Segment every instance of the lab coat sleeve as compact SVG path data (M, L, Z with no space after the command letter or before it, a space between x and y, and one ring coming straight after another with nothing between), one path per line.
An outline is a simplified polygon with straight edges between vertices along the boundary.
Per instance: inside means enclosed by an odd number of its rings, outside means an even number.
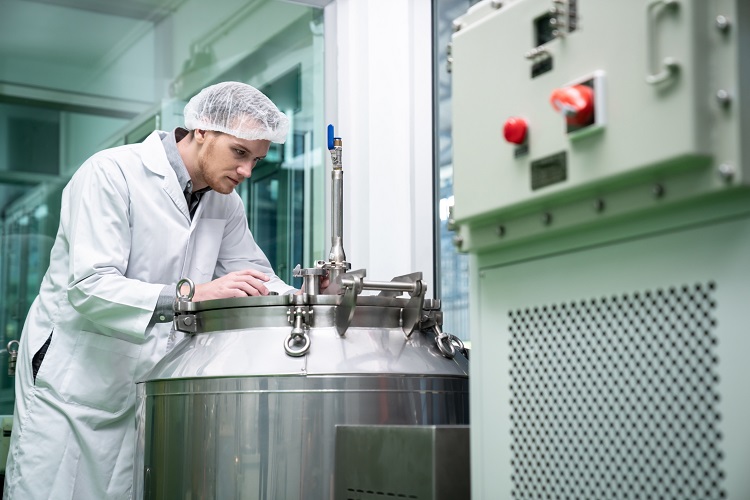
M143 338L154 311L158 297L165 285L148 283L126 277L130 252L131 236L129 187L118 163L107 157L95 156L84 164L70 182L63 195L61 214L61 227L68 241L70 258L69 263L68 298L74 309L89 320L105 328L99 333L106 333L110 329L138 339Z
M266 284L267 288L280 294L295 292L295 288L288 285L276 275L270 263L264 253L255 241L249 229L244 206L239 196L233 194L221 245L216 268L214 273L217 278L232 272L250 268L258 270L268 275L270 279Z

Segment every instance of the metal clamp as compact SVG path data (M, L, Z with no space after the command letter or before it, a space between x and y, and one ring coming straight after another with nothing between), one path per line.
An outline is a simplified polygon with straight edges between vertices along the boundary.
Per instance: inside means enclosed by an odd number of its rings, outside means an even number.
M437 324L433 326L436 335L435 337L436 345L443 355L445 357L449 359L454 359L455 355L456 348L451 339L452 336L441 331L440 327Z
M8 342L6 347L9 355L8 368L8 375L13 376L15 375L19 344L19 340L12 340ZM11 348L15 342L15 349Z
M307 332L308 327L305 321L311 312L302 307L298 306L289 309L287 314L289 322L293 324L292 330L285 340L284 345L285 352L292 357L300 357L307 353L311 345L311 341Z
M468 358L468 356L466 348L464 344L460 338L455 335L451 334L449 334L451 342L458 350L463 355Z
M293 271L293 276L303 278L303 284L302 291L308 295L318 295L320 292L320 280L328 274L328 271L322 266L326 264L324 262L323 265L310 268L303 268L299 265L296 266Z
M195 293L195 284L191 279L187 278L180 279L176 286L176 298L173 306L175 313L173 320L173 325L175 330L187 333L197 333L197 327L198 319L195 314L185 314L190 308L190 303ZM182 287L188 284L188 293L185 295L182 294ZM179 314L181 312L184 314Z
M179 280L176 286L176 296L178 300L183 300L190 301L194 297L195 289L195 284L191 279L187 278L182 278L184 279ZM189 287L188 295L182 295L181 290L183 285L187 284Z
M310 348L311 342L309 335L305 332L298 335L290 334L286 339L284 344L285 352L292 357L299 357L305 355Z

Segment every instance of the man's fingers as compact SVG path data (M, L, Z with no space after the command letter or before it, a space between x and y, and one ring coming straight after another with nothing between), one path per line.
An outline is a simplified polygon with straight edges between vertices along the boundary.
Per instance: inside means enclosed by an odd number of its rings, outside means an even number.
M246 270L238 271L231 273L238 276L242 276L249 275L254 277L265 282L270 280L269 276L262 272L254 269L244 269Z
M256 278L251 276L243 276L237 278L235 285L237 288L245 292L246 295L250 296L267 295L268 291L263 282Z
M222 277L205 284L196 285L194 299L196 301L233 297L254 296L266 295L270 292L264 283L270 280L269 276L260 271L252 269L245 269L247 270L232 272Z

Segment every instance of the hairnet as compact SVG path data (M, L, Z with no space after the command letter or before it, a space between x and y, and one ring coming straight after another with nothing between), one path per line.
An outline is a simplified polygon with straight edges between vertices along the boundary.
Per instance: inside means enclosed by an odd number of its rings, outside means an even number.
M285 143L290 121L274 104L267 96L252 86L238 82L223 82L205 88L188 102L184 109L185 126L190 130L200 129L223 132L242 139L251 140L263 139L278 143Z

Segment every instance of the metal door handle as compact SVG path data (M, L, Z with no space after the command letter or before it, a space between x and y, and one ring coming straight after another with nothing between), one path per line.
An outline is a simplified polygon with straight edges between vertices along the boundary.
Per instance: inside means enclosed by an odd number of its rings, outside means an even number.
M653 0L648 4L647 11L647 40L649 72L646 77L646 82L652 85L656 85L666 81L676 76L681 66L675 58L668 56L662 60L661 69L654 74L652 64L652 57L656 52L655 42L656 20L658 14L653 13L655 9L660 6L664 9L668 9L677 10L680 4L678 0Z

